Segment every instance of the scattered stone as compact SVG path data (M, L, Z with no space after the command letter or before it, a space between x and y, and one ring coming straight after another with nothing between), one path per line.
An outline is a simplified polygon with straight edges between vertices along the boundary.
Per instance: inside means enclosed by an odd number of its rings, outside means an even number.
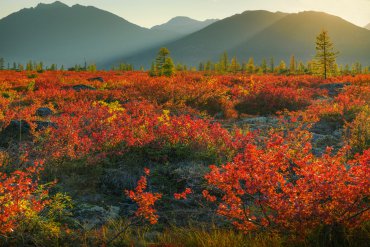
M34 121L35 124L36 122L36 129L34 130L39 131L40 131L50 127L56 129L58 128L57 124L49 121Z
M53 114L53 112L50 108L46 107L40 107L42 108L38 108L36 111L36 116L43 117L47 117Z
M111 220L113 220L119 218L120 208L115 206L108 206L104 208L105 207L95 205L87 204L82 203L78 205L78 209L76 211L76 218L85 226L89 229L93 229L94 228L102 225L106 223Z
M101 77L96 77L92 78L86 79L91 82L94 81L98 81L103 83L104 81L105 80Z
M72 89L78 92L82 91L83 90L97 90L93 87L81 84L79 84L77 85L72 86Z
M324 89L328 90L328 94L330 97L334 97L338 95L343 89L346 85L347 86L351 84L348 82L345 82L341 83L337 83L323 84L319 86L320 89Z
M134 188L139 177L134 171L130 171L129 169L120 169L110 168L112 169L107 169L105 170L103 175L100 180L100 186L103 190L104 191L110 194L118 195L122 195L122 191L125 189L132 189Z
M336 121L332 121L320 120L314 124L310 131L311 132L318 134L325 135L332 135L333 133L341 128L342 128L342 124Z
M30 124L23 120L11 120L10 124L6 127L0 132L0 147L4 147L6 148L12 143L27 140L31 137L31 129Z

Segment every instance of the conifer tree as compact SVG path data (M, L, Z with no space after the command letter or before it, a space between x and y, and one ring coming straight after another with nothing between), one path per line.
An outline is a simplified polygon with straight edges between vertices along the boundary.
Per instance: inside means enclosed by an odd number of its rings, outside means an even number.
M160 48L160 49L156 58L155 67L156 65L157 75L159 75L159 76L163 74L163 67L166 61L166 60L170 53L168 49L164 47Z
M175 72L175 66L172 59L169 57L167 57L163 66L163 75L164 75L168 77L172 76Z
M261 65L261 69L263 74L266 74L267 72L267 63L266 59L263 59Z
M238 62L236 57L233 57L231 61L230 68L230 72L235 73L237 73L240 69L240 64Z
M205 69L205 67L203 63L201 62L200 61L198 68L199 71L204 71Z
M280 74L282 74L286 72L287 71L286 64L284 60L281 60L278 68Z
M255 69L254 61L253 57L250 57L247 65L247 71L249 74L253 74Z
M290 73L290 74L294 74L296 71L296 66L295 57L293 54L290 59L289 69Z
M29 61L26 65L26 70L28 71L32 71L33 69L33 65L32 61Z
M272 56L270 59L270 71L273 73L275 69L274 60L274 59Z
M4 66L5 68L4 63L5 63L4 58L0 57L0 70L4 70Z
M316 73L325 78L325 79L332 73L336 58L338 56L338 52L334 51L334 46L326 30L324 30L317 36L316 41L316 48L315 65Z
M153 76L157 76L157 72L156 67L154 62L152 62L151 67L149 73L149 75L153 77Z
M298 70L298 74L304 74L305 72L305 66L303 62L301 61L300 60L297 70Z
M219 70L221 71L219 72L224 72L228 71L229 63L228 56L227 52L224 52L222 56L221 55Z

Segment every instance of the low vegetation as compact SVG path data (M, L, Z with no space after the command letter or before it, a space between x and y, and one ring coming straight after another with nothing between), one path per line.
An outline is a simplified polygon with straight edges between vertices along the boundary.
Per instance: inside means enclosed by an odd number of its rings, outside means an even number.
M1 71L0 76L0 175L1 245L72 246L120 246L125 245L162 246L362 246L369 241L369 190L370 158L369 129L370 75L331 77L325 80L311 75L253 75L241 73L178 72L169 76L152 76L146 72L120 71L98 72L55 71L33 72Z

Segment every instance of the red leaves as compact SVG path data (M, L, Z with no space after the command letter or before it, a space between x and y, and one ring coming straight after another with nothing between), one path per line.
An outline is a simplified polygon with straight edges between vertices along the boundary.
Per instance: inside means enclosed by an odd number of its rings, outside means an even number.
M137 186L134 191L128 190L125 191L126 195L138 204L138 208L135 214L137 217L141 217L147 220L152 224L156 224L158 220L158 216L154 207L155 202L161 198L163 194L157 193L145 192L145 191L147 187L147 176L149 176L150 172L149 168L144 168L145 176L142 176L139 181L138 180Z
M41 169L40 164L36 164L23 171L18 170L8 175L8 174L0 172L0 233L3 234L14 231L21 218L28 212L32 211L39 212L43 209L47 202L43 199L47 193L47 190L39 191L38 184L36 179Z
M232 162L225 164L220 167L210 166L211 170L205 177L209 184L223 192L218 208L218 213L230 219L239 230L246 231L258 228L275 228L279 230L287 229L291 231L303 233L321 224L331 224L338 222L349 225L353 224L353 221L362 222L370 218L366 212L360 213L369 206L364 199L369 196L370 180L369 173L369 150L347 163L345 161L347 147L333 156L330 149L321 157L314 157L307 148L300 150L300 146L310 146L309 143L302 143L294 144L294 139L284 139L282 135L274 134L266 142L266 149L260 148L253 143L247 144L243 153L236 156ZM210 197L208 191L203 191L204 197L211 201L215 201L215 197ZM349 220L352 215L356 215L356 219ZM298 137L301 133L291 133Z
M202 193L203 197L207 200L211 202L214 202L218 199L214 196L210 195L208 191L207 190L203 190Z
M121 74L114 72L100 72L93 76L103 76L105 83L86 81L92 74L67 72L46 72L38 75L37 80L27 78L26 72L14 72L2 71L0 75L1 88L0 103L0 130L13 119L36 120L35 111L37 107L48 105L56 112L49 120L58 126L41 131L34 141L34 154L50 159L85 159L92 164L112 155L121 155L133 148L151 148L155 151L180 146L190 150L189 154L199 153L209 155L218 160L233 160L221 166L211 166L206 181L218 191L214 194L205 189L201 194L209 201L218 203L218 213L231 220L238 229L248 231L258 228L272 228L303 232L320 224L329 224L336 222L354 225L369 219L368 201L370 183L369 150L350 161L346 160L345 149L333 156L329 151L321 157L314 157L311 152L310 135L303 131L289 131L272 134L267 140L244 132L237 128L230 131L209 117L216 114L228 118L236 118L235 105L241 105L240 113L247 108L255 113L261 112L270 113L285 109L295 110L309 105L303 116L304 120L317 120L317 116L336 116L344 120L370 100L369 76L337 78L341 81L351 81L352 85L334 99L324 103L322 99L315 104L314 97L326 93L318 89L319 80L311 76L246 76L242 75L228 76L203 76L198 73L182 73L172 78L151 78L145 73L136 72ZM23 203L33 210L41 210L44 204L35 194L37 185L32 177L39 171L30 169L9 174L0 173L0 232L10 231L16 224L16 216L24 214ZM126 193L138 206L137 216L145 219L154 224L158 219L154 205L163 195L146 191L150 170L146 168L135 189ZM93 86L95 91L75 91L70 88L78 84ZM192 191L188 188L183 192L173 194L176 199L186 199ZM30 83L36 84L33 91L26 88ZM291 121L297 124L300 120L296 117Z
M181 193L174 193L174 198L177 200L182 200L180 199L186 200L188 195L189 195L193 192L192 191L190 188L186 188L185 191L184 191Z

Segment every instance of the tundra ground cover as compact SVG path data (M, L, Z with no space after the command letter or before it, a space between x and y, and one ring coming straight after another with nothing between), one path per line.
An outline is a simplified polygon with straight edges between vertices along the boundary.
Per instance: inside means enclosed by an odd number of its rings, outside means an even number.
M368 239L369 212L370 136L369 125L370 75L364 75L330 78L325 80L312 76L236 75L217 75L194 72L179 73L172 77L151 77L145 72L83 72L49 71L42 73L0 71L0 115L1 177L0 206L3 213L0 229L3 243L19 244L21 240L31 244L45 245L75 242L99 245L130 244L146 223L158 223L150 228L165 235L142 237L141 241L148 243L172 244L171 238L164 229L171 226L186 227L194 221L210 226L215 217L219 223L217 227L248 234L268 233L274 239L292 236L298 241L306 241L317 232L322 243L331 239L354 243L351 238L354 229L362 229L361 238ZM135 215L144 219L134 225L130 221ZM34 162L42 160L42 170L34 168ZM69 204L70 196L74 202L73 210ZM144 167L150 167L151 175L147 169L142 177ZM15 199L13 192L21 198Z

